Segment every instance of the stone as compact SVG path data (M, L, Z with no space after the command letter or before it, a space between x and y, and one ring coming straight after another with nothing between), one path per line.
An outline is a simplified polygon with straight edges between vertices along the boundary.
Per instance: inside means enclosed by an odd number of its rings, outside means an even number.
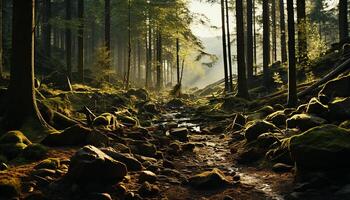
M133 141L131 145L130 144L130 149L132 153L137 154L144 156L151 157L155 157L156 155L157 149L155 145L150 143L146 141Z
M41 143L48 146L69 146L82 145L86 144L86 139L89 134L91 134L92 130L93 129L87 128L79 124L76 125L68 128L64 130L60 133L54 133L47 136L44 139Z
M287 127L290 128L298 128L302 131L305 131L309 129L326 123L326 120L322 118L313 115L305 114L297 114L295 115L294 115L288 119L287 120Z
M23 157L28 160L38 160L43 158L47 155L48 151L47 147L44 146L40 144L29 144L23 151Z
M143 110L149 113L155 114L159 113L159 111L155 104L149 102L143 105Z
M110 138L108 136L101 132L96 130L93 131L87 135L86 140L86 144L88 145L92 145L97 147L101 147L106 146L110 143Z
M117 161L124 163L129 171L140 171L143 167L141 163L135 158L130 154L126 153L120 153L109 147L110 148L103 148L101 149L103 152Z
M345 76L341 77L340 77L330 81L326 83L324 87L322 89L319 94L323 94L330 98L331 99L334 97L349 97L350 95L350 75Z
M179 128L175 128L170 131L170 135L177 140L181 141L182 142L188 142L188 136L189 132L187 128L186 127L183 127Z
M94 193L87 195L87 197L83 199L90 200L112 200L112 198L110 194L106 193Z
M269 122L265 121L258 120L256 121L250 122L246 125L245 132L245 137L248 142L250 142L256 140L261 134L276 130L277 128L275 125Z
M294 161L291 159L289 150L289 146L290 138L285 138L287 139L283 139L278 143L273 144L274 147L270 147L270 149L265 155L268 160L272 162L278 163L282 163L290 165L294 165Z
M315 97L309 101L309 102L306 109L306 113L313 115L319 116L322 117L327 117L329 111L328 106L323 104Z
M128 97L133 96L134 96L140 99L141 100L145 101L149 99L149 96L148 91L142 88L138 88L140 89L132 89L128 90L126 94Z
M53 176L56 174L56 171L51 169L40 168L42 169L37 169L31 172L31 175L40 176L40 177Z
M22 143L26 145L32 144L31 143L31 141L20 131L9 131L0 137L0 144L15 144Z
M117 128L118 126L117 120L116 116L110 113L104 113L94 119L92 123L94 127L104 127L108 129L113 130Z
M126 165L122 163L115 160L94 146L89 145L85 146L79 150L72 156L67 175L66 176L70 181L78 183L97 183L112 184L116 183L121 180L125 177L127 173L127 169Z
M6 163L4 163L0 162L0 171L4 171L8 169L8 167Z
M9 199L16 198L14 197L19 197L21 188L21 184L20 180L16 178L6 177L2 177L0 180L0 192L1 196L0 198Z
M38 169L50 169L55 170L59 168L60 166L60 160L56 158L49 158L47 159L46 159L42 161L33 168Z
M245 148L242 152L241 151L237 159L237 162L241 164L248 164L253 163L257 161L262 158L263 158L263 150L260 149L255 147L247 147L249 148Z
M168 168L175 169L175 167L174 163L166 159L164 159L163 162L163 166L164 168Z
M345 97L347 98L336 98L331 102L329 104L329 118L333 120L331 121L339 121L346 120L350 118L350 97Z
M343 122L339 125L341 128L350 129L350 120L347 120Z
M257 138L257 142L260 147L267 148L269 147L276 142L279 142L279 140L275 134L273 133L265 133L263 134L262 134Z
M171 100L166 104L167 107L174 108L180 108L184 106L186 104L180 99L176 98Z
M0 154L4 155L7 159L7 160L11 160L15 158L22 153L22 152L27 146L26 144L22 143L16 143L14 144L0 144Z
M146 181L150 183L153 183L157 181L157 175L151 171L142 171L139 175L139 182L142 183L146 182Z
M211 171L207 171L196 175L189 178L188 181L189 185L195 188L200 189L214 189L224 187L229 185L229 181L226 178L224 174L220 170L215 168Z
M299 135L294 136L290 138L289 147L291 155L296 164L297 170L297 174L302 175L304 171L330 171L340 169L348 169L350 166L350 160L347 159L350 152L350 131L339 127L334 125L325 125L313 128Z
M293 168L294 167L283 163L277 163L273 165L272 170L275 172L279 173L290 172Z
M284 111L277 111L267 116L265 120L272 123L277 126L285 126L286 124L287 117Z
M138 190L138 193L143 197L151 197L157 195L160 191L159 187L155 185L153 185L147 182L144 182Z

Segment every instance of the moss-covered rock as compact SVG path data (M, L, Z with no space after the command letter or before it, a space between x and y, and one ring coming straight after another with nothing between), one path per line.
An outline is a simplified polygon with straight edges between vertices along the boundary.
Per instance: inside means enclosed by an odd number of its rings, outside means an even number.
M2 136L0 138L0 144L11 144L22 143L27 145L31 144L30 140L20 131L16 131L18 130L14 131L10 131L6 133Z
M143 110L150 113L155 114L159 113L159 111L155 104L153 103L147 102L149 103L144 104L142 108Z
M267 116L265 120L270 122L277 126L285 126L286 124L287 116L283 110L281 111L277 111Z
M275 143L271 148L266 154L266 158L271 161L277 163L283 163L291 165L294 164L294 163L291 158L289 150L290 137L285 139L281 139L279 143Z
M341 128L350 129L350 120L347 120L343 122L339 125Z
M1 194L0 198L9 199L11 199L19 196L20 195L21 187L21 182L18 178L8 177L2 177L0 180L0 194Z
M350 96L350 75L348 75L330 81L326 83L324 87L322 89L319 94L323 94L329 97L329 98L338 97L346 97Z
M185 104L182 99L177 98L170 100L166 105L167 107L174 108L179 108L184 106Z
M305 171L315 170L318 171L337 169L348 169L350 166L350 160L347 158L350 154L350 131L339 127L334 125L324 125L309 130L299 135L294 136L290 139L289 148L293 159L296 163L297 169L299 173L303 173Z
M142 88L138 88L140 89L129 89L131 90L127 91L126 96L131 97L129 96L134 96L140 99L141 100L145 101L149 99L149 96L148 91Z
M188 181L189 185L198 189L215 189L230 185L229 184L229 182L226 178L224 174L220 170L215 168L211 171L207 171L196 175L189 178Z
M350 97L345 97L347 98L336 98L331 102L329 103L329 107L330 111L329 114L329 118L333 121L340 121L345 120L350 118Z
M287 127L290 128L298 128L302 131L305 131L309 129L326 123L326 120L322 118L313 115L305 114L297 114L295 115L294 115L288 119L287 120Z
M314 97L309 102L307 106L306 113L311 114L313 114L322 117L326 117L328 114L328 106L321 103L318 99Z
M23 151L23 157L28 160L38 160L43 158L47 155L48 151L48 148L40 144L29 144Z
M275 135L277 134L271 133L263 133L265 134L261 134L257 139L257 144L261 147L265 148L269 147L276 142L279 142L279 140L277 136Z
M4 155L9 160L11 160L15 158L20 154L21 154L23 150L27 147L27 145L23 143L16 143L14 144L0 144L0 154Z
M58 168L59 168L60 164L60 160L56 158L50 158L46 159L42 161L33 168L38 169L50 169L54 170Z
M89 134L91 134L92 130L83 126L79 124L76 125L68 128L63 131L64 132L58 133L53 133L45 137L43 141L42 140L42 144L49 146L67 146L82 145L86 144L86 139Z
M250 142L256 140L261 134L276 130L277 128L275 125L269 122L261 120L258 120L250 122L246 125L245 132L245 137L249 143Z
M260 113L264 116L266 116L271 114L276 111L274 109L272 106L265 106L256 111L258 113Z
M110 113L104 113L94 119L93 122L93 126L98 127L103 127L107 128L111 130L114 130L119 127L119 125L117 121L117 117L114 115Z

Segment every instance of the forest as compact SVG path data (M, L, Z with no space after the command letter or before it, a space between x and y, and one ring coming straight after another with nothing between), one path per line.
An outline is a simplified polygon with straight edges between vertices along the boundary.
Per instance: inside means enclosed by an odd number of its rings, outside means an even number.
M350 200L350 60L349 9L348 0L109 0L0 0L0 200L140 200L144 199L179 200Z

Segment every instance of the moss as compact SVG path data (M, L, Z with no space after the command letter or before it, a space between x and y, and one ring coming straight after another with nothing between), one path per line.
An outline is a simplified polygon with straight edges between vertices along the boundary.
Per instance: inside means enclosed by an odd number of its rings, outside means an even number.
M60 165L60 160L57 158L50 158L46 159L42 161L37 165L36 164L35 169L53 169L53 170L57 169Z
M260 134L266 133L270 131L276 130L277 128L275 125L269 122L260 120L256 120L256 121L249 122L246 126L245 131L245 137L249 143L250 142L253 141L257 139Z
M288 129L289 128L298 128L303 131L305 131L309 129L326 123L326 120L322 118L307 114L297 114L295 115L294 115L286 121Z
M18 197L20 193L21 189L21 183L20 179L11 177L1 177L0 180L0 191L1 197L6 199L9 198Z
M37 160L41 159L47 155L48 149L48 148L40 144L31 144L26 147L23 152L23 157L28 160Z
M0 144L10 144L23 143L27 145L31 144L31 143L27 137L20 131L16 130L17 131L10 131L4 134L0 139Z

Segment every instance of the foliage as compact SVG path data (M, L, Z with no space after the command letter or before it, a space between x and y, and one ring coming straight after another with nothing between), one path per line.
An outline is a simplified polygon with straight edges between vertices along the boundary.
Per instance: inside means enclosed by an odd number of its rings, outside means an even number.
M113 74L113 70L112 69L110 51L106 48L108 47L101 47L97 49L96 55L96 59L94 64L93 69L95 72L95 80L98 82L102 82L106 80L106 77L108 77Z

